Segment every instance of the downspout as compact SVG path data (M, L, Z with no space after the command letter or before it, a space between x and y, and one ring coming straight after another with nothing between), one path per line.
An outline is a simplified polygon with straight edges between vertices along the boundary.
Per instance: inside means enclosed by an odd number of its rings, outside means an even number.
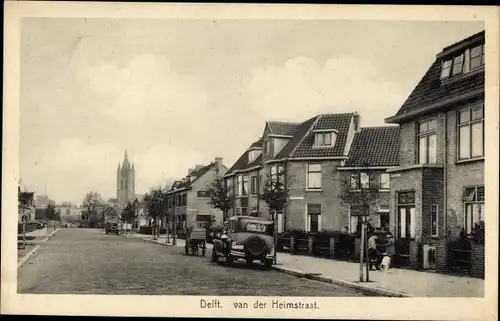
M448 153L448 149L447 118L447 111L445 111L444 114L444 169L443 176L444 174L443 181L444 188L443 195L443 204L444 226L444 235L446 242L448 238L448 231L447 218L448 214L447 209L447 183L448 185L447 179Z
M286 229L287 223L287 205L289 196L288 195L288 174L287 176L288 170L288 161L287 158L284 162L284 193L286 198L288 198L285 201L285 205L283 208L283 231L287 230Z

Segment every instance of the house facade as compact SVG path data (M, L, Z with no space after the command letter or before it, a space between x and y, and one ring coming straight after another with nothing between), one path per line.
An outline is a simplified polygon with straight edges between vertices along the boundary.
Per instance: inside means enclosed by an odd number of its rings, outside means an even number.
M30 222L35 220L35 211L34 192L22 192L20 188L18 188L18 222Z
M484 31L445 48L437 55L434 62L395 115L386 119L387 123L400 124L400 136L399 166L389 169L391 190L390 195L390 227L400 244L400 253L411 267L432 268L447 257L446 249L438 246L439 241L451 242L457 238L462 228L467 235L472 232L474 224L484 219L484 79ZM430 251L435 253L435 262L424 260Z
M227 213L228 217L237 215L263 216L267 209L267 205L261 200L259 196L262 192L261 184L263 179L262 174L262 147L263 141L260 137L258 140L251 144L231 168L224 174L225 183L228 188L229 193L234 197L233 207Z
M390 231L390 174L386 171L399 165L399 126L383 126L362 128L355 135L344 166L336 168L344 173L342 180L343 184L342 199L349 208L349 224L347 228L350 233L359 233L358 228L363 216L369 218L373 228Z
M215 225L222 225L223 215L222 211L214 208L209 202L210 196L207 190L218 175L223 176L227 172L227 168L223 163L222 157L216 157L213 162L207 165L197 165L195 168L189 169L187 175L181 180L175 182L167 193L167 212L170 217L176 217L176 230L184 229L191 227L203 227L213 214L215 218Z
M345 196L345 188L351 172L355 172L365 157L372 157L370 175L374 180L376 174L384 180L384 184L387 185L388 176L378 174L397 164L398 134L397 129L389 129L383 128L363 131L360 127L360 116L356 113L318 115L301 123L268 121L265 126L262 137L251 145L225 175L227 184L236 197L234 208L230 211L230 215L254 215L272 219L266 203L258 198L267 180L282 179L287 199L285 207L276 216L278 232L295 229L317 232L323 230L334 230L339 231L351 226L354 219L350 218L350 203ZM384 199L375 203L377 207L373 216L374 220L388 222L388 190L377 191L376 200ZM358 152L374 141L366 138L374 133L376 143L391 143L391 148L384 147L374 152L363 154ZM357 153L351 152L351 146L355 143ZM349 157L353 157L353 162L349 164Z

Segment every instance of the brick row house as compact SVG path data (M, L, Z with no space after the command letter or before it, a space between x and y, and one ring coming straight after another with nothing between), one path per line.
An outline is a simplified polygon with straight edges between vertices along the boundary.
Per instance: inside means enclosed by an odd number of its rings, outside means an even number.
M379 171L394 165L394 159L397 159L397 130L386 130L387 126L379 129L359 129L360 119L358 113L343 113L341 114L322 114L300 123L268 121L265 126L262 137L251 145L228 171L225 176L227 185L236 197L234 208L229 211L228 215L253 215L271 218L266 203L257 196L263 192L263 183L268 179L284 179L288 197L287 203L282 212L277 213L277 224L278 232L295 229L310 231L333 230L339 231L350 225L349 202L345 201L343 194L351 172L357 168L348 162L351 146L357 146L356 150L373 142L365 138L375 133L375 140L382 139L384 144L393 144L390 148L383 146L380 150L390 154L386 161L383 156L372 165ZM387 212L388 200L377 207L375 218L380 225L380 212ZM367 163L362 158L367 155L354 153L358 162ZM387 191L380 190L380 194L387 195ZM378 171L372 171L373 180ZM375 199L379 198L377 193Z
M210 196L207 189L212 183L218 175L223 176L227 171L227 167L222 163L223 159L217 156L209 165L197 165L193 168L189 169L187 175L182 179L174 182L167 194L167 212L170 218L176 216L177 230L185 229L188 227L203 227L213 214L215 218L215 225L222 225L223 221L223 215L222 211L213 208L209 202Z
M362 128L356 133L344 165L336 169L345 173L342 194L343 199L349 208L349 222L348 231L355 234L362 217L367 214L373 226L388 231L390 230L390 174L386 171L399 165L399 126L382 126Z
M484 185L484 80L484 31L443 49L396 114L386 119L386 123L399 124L400 130L399 166L387 170L390 174L390 198L391 228L401 245L399 255L407 258L407 264L412 267L433 268L437 265L446 265L446 261L449 257L446 246L440 246L456 239L462 229L467 235L472 232L474 224L484 219L485 210Z

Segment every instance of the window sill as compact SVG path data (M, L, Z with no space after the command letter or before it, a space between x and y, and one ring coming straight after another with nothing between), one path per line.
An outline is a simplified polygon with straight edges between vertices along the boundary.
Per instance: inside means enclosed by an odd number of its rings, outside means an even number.
M390 189L379 189L379 192L383 192L386 193L390 192Z
M304 191L309 192L323 192L323 190L321 189L307 189Z
M485 158L483 157L476 157L478 158L474 158L458 160L455 163L456 165L463 164L471 163L480 161L484 161Z

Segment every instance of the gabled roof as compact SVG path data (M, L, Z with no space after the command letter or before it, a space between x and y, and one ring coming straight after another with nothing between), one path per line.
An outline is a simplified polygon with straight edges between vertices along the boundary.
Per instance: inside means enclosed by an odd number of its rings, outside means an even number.
M484 31L483 31L447 47L438 55L433 63L398 111L395 116L387 118L385 122L399 122L399 119L408 116L418 114L431 106L438 108L447 101L454 98L461 99L472 98L480 94L484 95L484 85L485 79L484 68L466 74L460 75L441 81L441 68L443 60L450 56L448 55L454 53L453 48L459 48L469 43L471 45L475 42L479 43L484 42Z
M270 132L269 134L272 135L293 136L300 125L300 123L287 122L277 121L268 121L267 124L269 128Z
M346 167L377 166L399 166L399 126L384 126L382 127L371 127L361 128L360 131L355 134L345 166Z
M226 173L224 176L231 176L235 171L239 171L251 168L262 164L262 154L259 155L254 161L249 163L248 160L249 162L248 148L233 165ZM255 142L251 144L249 148L262 146L263 140L261 137L260 139Z
M276 157L278 159L287 157L291 158L312 157L331 157L344 156L344 149L347 138L348 130L354 113L340 113L338 114L325 114L317 116L306 121L301 125L294 136ZM314 144L315 130L327 130L332 128L338 132L334 146L330 147L315 147Z
M201 177L216 165L215 161L210 163L211 164L202 167L190 173L189 175L185 177L186 181L184 182L180 180L179 181L175 181L171 189L170 190L171 192L174 188L179 189L186 189L191 187L192 183L196 181L197 179ZM195 176L195 177L192 181L190 178L191 176Z

